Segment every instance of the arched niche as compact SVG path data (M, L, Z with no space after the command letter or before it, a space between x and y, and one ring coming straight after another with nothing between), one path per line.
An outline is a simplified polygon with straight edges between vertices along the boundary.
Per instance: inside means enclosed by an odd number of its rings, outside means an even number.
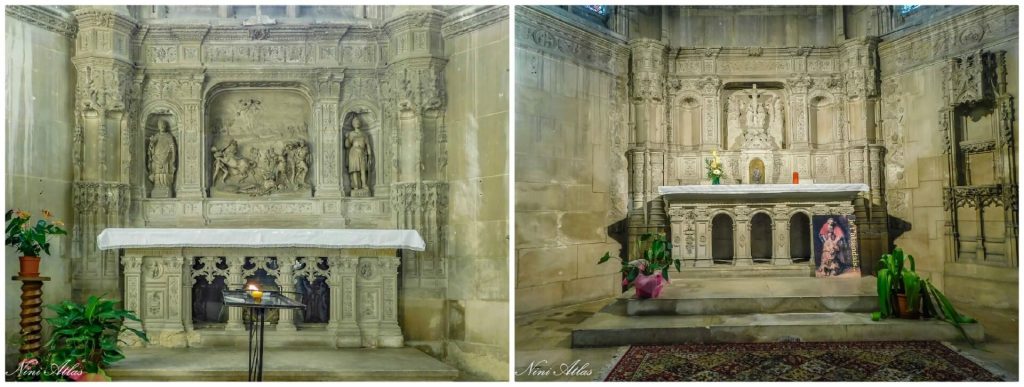
M722 213L712 218L712 229L711 246L713 262L717 264L732 264L734 257L734 239L733 230L734 232L733 220L728 214Z
M747 180L748 184L764 184L768 179L766 175L765 162L759 158L753 158L750 162L748 167Z
M812 252L811 225L810 218L805 214L801 212L797 212L790 217L789 222L790 258L795 262L809 262L812 258Z
M145 161L144 168L144 182L148 198L171 198L175 197L178 182L180 174L181 147L181 129L176 115L170 110L166 108L158 108L150 111L144 118L144 132L143 145ZM160 148L170 146L172 154L159 157L155 154ZM167 132L170 136L169 141L166 136L161 135L161 124L166 125ZM157 163L171 165L158 166Z
M808 104L808 122L813 143L820 145L830 144L840 140L837 135L839 114L838 107L831 95L823 94L812 94L809 99Z
M344 191L351 196L370 196L374 193L379 182L381 159L381 124L379 116L374 109L367 104L350 105L343 108L341 141L340 145L342 154L341 163L341 175ZM366 187L370 190L364 194L354 192L353 188L350 164L354 161L351 158L351 140L355 127L354 123L357 119L361 122L361 130L369 139L369 152L370 160L368 166Z
M208 161L206 171L211 197L239 197L269 196L289 198L307 198L312 196L312 186L314 177L312 152L316 149L311 124L311 100L304 88L290 83L278 83L256 87L245 84L224 84L215 86L208 95L205 112L205 153Z
M669 120L672 130L672 135L673 145L686 146L693 146L700 145L700 138L702 123L702 101L700 96L692 93L686 93L676 96L673 100Z
M770 263L772 256L772 220L770 216L764 213L755 213L751 219L750 227L751 257L754 263Z

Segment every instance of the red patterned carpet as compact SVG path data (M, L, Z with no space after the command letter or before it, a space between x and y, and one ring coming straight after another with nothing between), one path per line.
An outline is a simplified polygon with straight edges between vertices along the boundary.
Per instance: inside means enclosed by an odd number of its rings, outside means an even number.
M631 346L606 377L605 381L1001 381L999 377L939 342L920 341L916 342L843 342L839 343L807 342L700 344L689 344L662 346Z

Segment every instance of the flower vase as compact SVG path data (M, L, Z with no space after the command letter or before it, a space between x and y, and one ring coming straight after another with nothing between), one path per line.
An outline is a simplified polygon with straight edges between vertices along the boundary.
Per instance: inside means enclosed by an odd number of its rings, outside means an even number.
M658 298L664 286L664 280L660 271L650 275L646 275L641 272L634 281L634 285L636 293L636 297L640 299Z
M713 185L719 185L720 183L720 176L713 176L711 179L712 186Z
M36 256L21 256L19 259L20 266L20 270L18 275L22 277L37 277L41 274L39 272L40 261L40 257Z

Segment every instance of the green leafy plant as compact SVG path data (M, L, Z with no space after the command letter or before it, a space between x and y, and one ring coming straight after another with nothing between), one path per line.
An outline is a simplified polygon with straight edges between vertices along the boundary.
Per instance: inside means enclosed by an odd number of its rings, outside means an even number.
M38 256L40 251L50 254L50 243L48 239L49 235L66 235L67 231L63 229L64 223L58 220L51 222L53 214L46 210L42 211L44 218L39 220L33 225L31 221L31 214L21 210L13 209L7 211L5 215L6 227L6 236L5 243L18 249L23 256Z
M638 238L636 245L637 251L643 251L643 258L631 261L624 257L619 257L622 266L620 270L624 277L623 284L627 290L633 286L633 282L639 274L650 275L660 271L665 280L669 280L669 268L675 265L676 271L681 271L681 260L671 258L671 244L663 233L645 233ZM612 259L610 252L606 252L599 260L598 264L602 264ZM643 249L646 243L647 248Z
M881 268L878 270L876 283L880 310L872 313L872 320L878 321L896 314L896 306L894 301L897 294L905 294L909 310L917 310L923 300L923 308L936 318L947 322L956 327L967 341L973 345L962 325L966 323L976 323L974 319L958 313L948 298L937 289L928 279L921 278L917 272L914 256L904 253L902 249L897 247L892 253L883 255L880 261ZM909 263L909 268L905 267L905 263Z
M84 304L66 301L56 305L47 305L48 308L56 312L56 317L45 319L53 328L50 340L46 343L47 357L50 364L70 364L89 374L101 374L101 370L125 357L119 346L121 332L130 332L146 342L150 341L144 331L125 326L124 320L142 321L133 312L118 308L113 300L90 296Z

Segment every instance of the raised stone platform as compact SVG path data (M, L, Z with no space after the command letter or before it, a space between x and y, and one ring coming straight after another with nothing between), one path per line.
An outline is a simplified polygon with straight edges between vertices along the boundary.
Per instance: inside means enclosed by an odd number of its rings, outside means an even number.
M857 341L924 340L957 341L962 339L960 332L950 324L935 320L913 320L891 319L875 322L869 318L877 303L874 277L844 279L792 278L675 278L658 300L633 300L631 291L575 327L572 333L572 346L576 348L685 343L805 341ZM965 329L971 340L984 340L984 332L981 324L966 324Z
M269 381L451 381L458 377L459 371L414 348L356 349L269 349L265 352L264 380ZM247 350L243 347L238 349L152 348L129 349L126 353L126 358L112 366L106 373L115 381L247 381Z
M741 278L677 279L667 285L658 299L635 299L632 291L621 294L619 299L626 301L626 315L680 315L725 314L784 313L849 312L869 313L877 309L877 296L874 277L843 279L822 279L812 278L763 278L759 279Z

